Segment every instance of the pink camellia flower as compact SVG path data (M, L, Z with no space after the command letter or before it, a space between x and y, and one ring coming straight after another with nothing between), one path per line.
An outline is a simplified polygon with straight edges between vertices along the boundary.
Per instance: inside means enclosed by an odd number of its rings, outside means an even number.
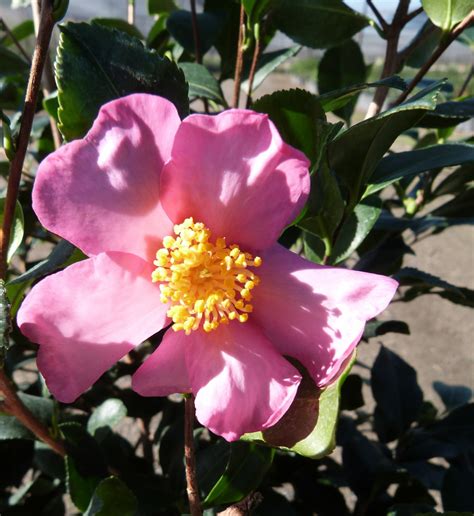
M245 110L229 110L215 116L192 115L181 121L172 103L157 96L134 94L104 105L86 138L69 143L45 159L39 167L33 194L33 208L44 226L79 247L89 257L39 282L27 296L18 315L19 328L30 340L39 344L38 366L56 399L71 403L120 358L162 328L172 323L161 344L133 376L133 389L145 396L163 396L177 392L192 392L196 397L196 411L199 422L228 440L275 425L291 405L301 379L299 371L284 358L285 354L302 362L320 388L331 382L359 341L366 321L381 312L393 297L397 284L393 279L371 274L316 265L281 247L275 240L305 205L310 186L308 161L302 153L283 142L268 116Z

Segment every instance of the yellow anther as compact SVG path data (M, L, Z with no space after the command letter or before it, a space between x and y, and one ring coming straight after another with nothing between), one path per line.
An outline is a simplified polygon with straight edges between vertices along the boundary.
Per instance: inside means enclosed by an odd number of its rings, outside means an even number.
M211 241L211 231L202 223L189 218L174 227L175 237L167 236L163 238L163 247L157 251L154 263L157 267L152 274L152 282L160 282L161 301L170 305L167 313L173 322L173 330L178 331L183 330L187 335L200 328L207 332L214 330L221 324L227 324L234 319L245 323L253 308L249 302L252 297L251 290L259 284L259 279L248 267L261 266L262 258L244 252L236 245L227 246L225 236Z

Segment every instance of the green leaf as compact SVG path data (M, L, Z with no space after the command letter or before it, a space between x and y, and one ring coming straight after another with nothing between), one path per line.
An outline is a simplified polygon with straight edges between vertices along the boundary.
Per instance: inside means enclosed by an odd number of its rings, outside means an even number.
M155 14L168 13L178 9L174 1L175 0L148 0L148 11L150 15Z
M37 418L46 426L50 426L53 412L54 402L50 399L34 396L22 393L18 393L21 400L25 405L33 414ZM23 439L34 440L36 437L13 416L7 415L2 415L0 412L0 440Z
M336 428L339 412L340 395L342 386L355 360L355 353L347 360L345 366L335 382L323 389L318 389L310 376L305 370L301 370L303 378L294 401L289 409L276 425L262 432L247 434L242 439L254 441L261 441L273 446L292 451L310 458L321 458L332 452L336 445L335 438Z
M325 112L334 111L342 108L356 96L364 90L371 87L384 86L401 90L406 89L406 84L404 80L398 76L393 76L378 81L367 83L357 84L344 88L326 93L318 96L318 98Z
M380 160L389 149L399 135L417 123L427 110L434 110L442 81L423 90L411 98L407 102L379 115L352 126L332 141L328 147L328 156L329 164L336 174L338 178L344 182L349 192L350 206L355 207L365 190L366 182L370 179Z
M302 46L296 45L295 46L262 54L257 63L256 71L253 82L252 89L253 92L261 85L268 75L274 71L279 66L288 59L296 55L300 50ZM247 93L249 84L248 78L250 70L250 66L246 68L243 73L243 77L244 79L240 87Z
M457 41L465 45L466 45L472 49L474 49L474 26L465 29L458 37L456 41Z
M0 46L0 78L4 76L15 74L21 74L26 73L29 69L29 64L22 58L4 46Z
M470 511L466 514L472 514L474 507L474 492L472 488L474 484L474 470L467 460L467 451L465 461L459 461L459 464L452 464L446 473L441 491L444 510L455 511Z
M227 467L224 473L211 490L203 502L203 507L209 507L237 502L241 500L258 487L272 464L274 454L274 450L251 443L239 442L231 443L231 453Z
M464 100L446 102L440 104L431 112L426 113L419 123L419 127L430 128L439 128L452 127L470 119L474 117L474 97L463 99Z
M460 192L465 189L467 184L474 183L474 164L469 163L462 166L453 171L453 172L440 182L433 192L433 196L437 196L449 194L455 194Z
M265 15L267 10L271 7L273 0L242 0L242 4L244 8L247 15L250 26L252 26L259 22L261 18Z
M382 346L373 366L371 380L372 393L377 404L374 414L374 427L381 442L390 442L398 437L409 428L412 422L416 420L420 412L423 400L423 394L417 382L417 373L413 368L395 353Z
M222 91L218 82L205 66L195 63L183 62L185 63L179 63L179 66L184 73L186 81L188 82L189 88L189 99L192 100L196 98L206 98L225 106L226 104Z
M124 20L120 18L93 18L90 23L96 24L107 27L116 29L126 33L128 35L142 40L145 39L143 35L138 28Z
M440 397L443 403L448 411L452 410L467 403L472 399L473 391L469 387L461 385L449 385L440 381L436 381L432 383L434 389Z
M356 84L365 82L367 72L367 68L365 64L363 55L358 44L354 40L349 40L341 45L327 50L320 61L318 69L318 89L320 94L324 94L336 90ZM358 94L354 94L349 101L344 107L334 111L339 116L349 123L357 101Z
M11 230L10 239L7 257L7 261L9 262L21 244L23 239L24 233L24 220L23 211L21 206L19 202L17 201L14 214L14 219ZM5 204L5 198L0 198L0 228L3 223Z
M169 14L163 13L165 14L161 14L150 30L147 36L146 43L147 47L151 48L158 49L167 42L169 37L169 33L166 27L166 21Z
M365 199L362 203L358 204L350 215L344 222L339 232L330 257L330 262L336 264L346 260L360 246L374 226L381 212L381 203L380 199L375 197Z
M370 179L371 183L368 185L364 196L370 195L403 178L408 178L425 171L467 163L474 162L474 145L450 143L445 144L440 144L416 150L391 154L380 161Z
M20 23L11 29L11 32L15 39L19 42L28 37L34 35L34 24L32 19L26 20ZM0 44L2 44L6 46L10 46L14 44L14 40L9 34L5 34L5 36L0 40ZM0 26L1 28L1 21Z
M317 160L320 150L320 146L323 141L322 135L325 130L324 124L326 119L325 113L322 109L316 96L307 91L298 89L282 90L262 97L254 103L253 110L268 114L277 127L283 139L289 144L305 153L314 165Z
M439 44L442 34L442 30L434 25L428 18L410 42L407 47L412 49L406 60L406 65L415 68L421 68L430 57L438 44Z
M58 116L59 105L58 96L58 91L56 90L43 99L43 107L50 116L57 122L59 121Z
M113 398L109 398L95 409L89 419L87 425L87 429L90 434L94 435L98 429L105 427L112 428L122 420L127 414L127 409L123 402L119 399Z
M137 501L134 495L124 483L119 479L115 477L109 477L100 482L95 490L89 505L84 513L84 516L116 516L120 513L120 516L135 516L137 509Z
M433 23L444 31L450 31L455 25L466 17L471 11L473 7L471 0L422 0L422 5L424 10Z
M23 283L38 279L54 272L60 268L85 258L85 255L77 249L71 244L65 240L61 240L52 251L50 255L46 259L41 261L21 275L9 281L8 285L23 284Z
M192 15L190 11L178 10L170 13L166 21L166 25L169 32L173 37L185 50L193 55L195 54L195 47L192 24ZM196 15L197 21L197 25L200 37L200 52L202 56L215 44L219 36L221 29L218 18L212 14L208 13L200 13Z
M277 4L272 14L272 19L277 28L296 42L312 48L327 48L338 45L349 39L369 24L369 19L350 8L340 0L283 0Z
M90 128L101 106L109 101L131 93L149 93L163 96L174 103L179 113L183 118L188 112L188 100L187 87L183 74L175 64L151 51L144 48L140 41L120 31L95 24L77 23L70 22L60 27L61 33L56 64L56 73L58 88L60 129L67 140L82 137Z

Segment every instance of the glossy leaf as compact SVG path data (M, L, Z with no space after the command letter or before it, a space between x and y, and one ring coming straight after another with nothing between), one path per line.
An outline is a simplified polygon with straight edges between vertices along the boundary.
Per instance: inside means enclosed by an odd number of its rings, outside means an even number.
M206 98L225 106L226 102L219 84L213 75L212 75L207 68L200 64L184 62L179 64L179 66L184 73L186 81L188 82L189 88L189 96L190 100L197 98Z
M274 452L271 448L260 446L253 443L238 442L231 445L231 453L227 467L224 473L214 486L206 497L203 502L204 507L211 507L217 505L226 504L240 501L257 488L272 464Z
M366 80L367 70L363 55L359 46L355 41L349 40L339 46L327 50L320 61L318 69L318 89L320 94L323 94L344 88L356 84L362 83ZM348 123L352 115L358 98L358 94L354 94L345 106L339 109L333 111Z
M421 120L419 124L420 127L431 128L442 128L455 126L468 120L474 117L474 97L456 101L445 102L438 105L432 112L428 112Z
M277 28L296 42L312 48L327 48L338 45L349 39L358 32L369 24L369 19L350 8L340 0L283 0L276 5L272 13L272 18Z
M155 14L168 13L178 9L174 1L175 0L148 0L148 10L149 14Z
M19 397L29 410L46 426L50 426L53 412L54 402L50 399L40 397L22 393L19 393ZM0 412L0 440L23 439L33 440L37 438L25 427L19 421L15 416L5 415Z
M350 193L350 205L355 206L365 190L365 184L370 179L380 160L400 134L417 123L427 110L434 109L442 82L427 88L411 98L407 102L381 114L353 126L337 137L329 144L328 151L329 164L336 174L345 184L348 188Z
M439 381L433 382L433 387L441 399L447 410L452 410L469 402L473 395L473 391L469 387L461 385L449 385Z
M15 74L19 74L26 73L29 69L29 65L24 59L20 57L15 53L4 46L0 45L0 78L8 75Z
M23 239L24 233L24 217L22 207L18 201L16 204L14 215L14 220L11 229L10 240L8 249L7 260L9 262L21 244ZM3 223L4 212L5 204L5 198L0 198L0 228Z
M245 435L243 439L264 442L272 446L295 452L303 456L316 459L323 457L332 452L335 446L335 436L339 410L341 388L355 361L355 352L346 362L345 367L335 382L322 390L318 389L306 371L302 371L303 378L294 401L287 412L277 424L265 431Z
M194 55L195 53L195 47L192 24L192 16L190 11L178 10L170 13L166 21L166 25L168 30L173 37L185 50ZM219 23L219 19L212 14L206 13L199 13L197 16L197 24L200 36L200 51L202 57L217 41L221 28Z
M418 384L416 370L395 353L382 346L372 368L371 382L372 392L377 404L374 415L374 427L381 442L389 442L401 436L417 418L420 412L423 400L423 394Z
M109 477L100 482L94 492L89 505L84 513L84 516L115 516L119 514L122 516L135 516L137 508L137 501L134 495L126 485L119 479L115 477Z
M422 5L424 10L433 23L444 31L449 31L459 22L470 13L473 7L471 0L422 0Z
M382 159L379 163L370 179L371 183L368 185L364 196L370 195L403 178L408 178L425 171L473 162L474 162L474 145L450 143L446 143L411 151L396 153L390 155Z
M323 135L326 131L324 124L326 117L316 97L306 90L293 89L291 90L282 90L262 97L254 103L253 110L268 114L277 127L281 135L286 142L304 152L314 165L324 139Z
M111 28L114 28L126 33L130 36L140 39L144 39L143 35L137 27L120 18L92 18L91 23L100 25Z
M381 201L377 197L368 199L357 205L353 211L345 221L340 230L332 251L330 261L332 263L339 263L347 259L360 246L374 226L381 212Z
M410 52L406 59L406 65L415 68L420 68L428 60L439 43L442 35L442 30L438 27L434 26L432 22L428 18L404 50L410 49Z
M112 428L122 420L127 414L127 410L125 405L120 399L114 398L109 398L96 408L88 420L87 427L88 432L93 435L101 428L105 427Z
M258 61L252 87L252 91L255 91L274 70L288 59L296 55L300 50L302 46L296 45L291 47L262 54ZM243 76L244 80L242 82L241 87L247 94L249 83L248 78L250 70L248 66L247 69L244 69Z
M361 92L365 89L380 86L384 86L401 90L406 89L406 83L400 76L393 76L378 81L360 84L355 84L348 87L325 93L318 96L318 98L325 112L334 111L342 108Z
M252 27L256 23L258 23L265 13L271 7L273 0L241 0L248 18L249 23Z
M82 137L91 126L101 105L113 99L132 93L150 93L163 96L174 103L182 117L188 113L188 100L187 87L183 74L175 64L151 51L145 49L140 41L120 31L94 24L70 23L61 26L61 34L56 65L56 72L58 87L60 129L67 140Z

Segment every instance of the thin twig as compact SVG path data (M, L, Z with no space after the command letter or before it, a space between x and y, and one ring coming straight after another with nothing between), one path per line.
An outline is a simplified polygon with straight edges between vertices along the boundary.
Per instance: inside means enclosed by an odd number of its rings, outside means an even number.
M254 49L251 66L248 81L248 92L246 106L247 110L249 108L252 102L252 92L255 75L258 61L260 54L261 47L260 40L260 36L259 31L255 39L255 44Z
M474 10L469 15L464 18L447 36L441 40L436 49L430 57L421 68L409 84L404 92L395 100L394 105L397 105L403 102L432 66L439 58L454 40L467 28L474 22Z
M405 23L407 23L411 21L414 18L423 12L423 7L419 7L410 13L407 14L405 18Z
M31 65L31 60L29 56L13 33L9 28L3 18L0 18L0 25L1 25L3 29L11 39L13 43L28 63L29 64Z
M135 0L128 0L127 20L130 25L134 25L135 23Z
M186 394L184 400L184 443L185 465L187 489L187 496L188 496L190 512L191 516L201 516L202 514L196 475L196 466L193 431L195 414L194 399L192 394Z
M39 27L25 99L20 128L16 149L10 168L4 211L4 218L0 236L0 277L5 280L7 271L7 255L15 208L18 196L21 174L35 112L38 94L40 87L42 74L54 25L52 5L52 0L43 0ZM47 427L42 424L27 408L18 396L12 383L5 374L4 370L0 368L0 389L3 399L0 404L3 410L14 416L40 439L47 444L60 455L65 456L64 444L52 438Z
M63 443L53 438L50 433L47 427L40 422L26 407L18 396L11 382L6 375L3 369L0 369L0 394L3 396L4 400L0 402L0 410L5 412L15 417L38 438L52 448L55 452L64 457L66 453Z
M240 97L240 91L242 75L243 61L243 45L245 37L245 27L244 23L245 13L243 4L242 2L240 8L239 27L239 31L237 51L234 79L234 89L233 100L232 104L234 108L238 108Z
M459 91L457 96L459 97L463 96L463 95L467 88L471 79L472 79L474 72L474 65L472 65L470 70L464 82Z
M389 25L380 12L374 4L372 0L367 0L367 4L371 9L378 21L383 31L386 31Z

